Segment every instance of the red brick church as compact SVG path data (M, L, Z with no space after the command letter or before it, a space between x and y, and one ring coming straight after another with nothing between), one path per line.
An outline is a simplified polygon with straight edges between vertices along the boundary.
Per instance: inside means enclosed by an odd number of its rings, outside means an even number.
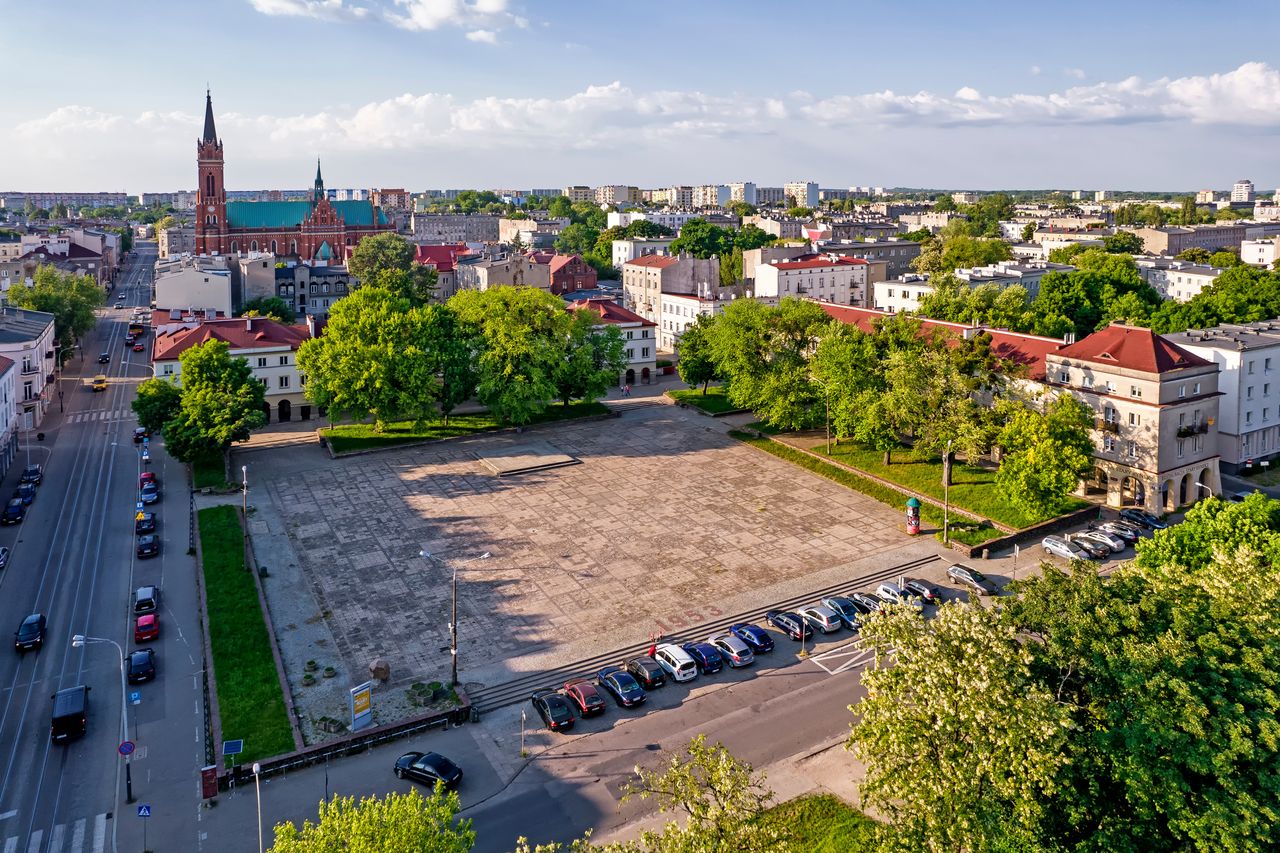
M341 263L347 252L365 236L395 230L378 206L366 200L331 201L326 198L318 160L314 187L310 199L298 201L227 201L224 180L223 143L217 138L210 96L207 92L203 135L197 144L198 176L198 202L195 228L197 254L231 254L261 251L317 263Z

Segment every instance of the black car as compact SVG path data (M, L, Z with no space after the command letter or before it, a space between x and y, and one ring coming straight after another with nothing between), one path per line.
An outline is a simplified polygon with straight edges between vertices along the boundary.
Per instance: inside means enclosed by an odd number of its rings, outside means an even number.
M152 680L156 675L156 658L153 649L146 647L131 652L126 660L126 670L127 680L131 685Z
M692 657L699 669L704 674L719 673L723 668L724 663L722 657L717 649L709 643L702 642L686 643L682 647L684 651Z
M14 497L21 500L24 505L30 505L36 496L37 488L34 484L27 483L19 485L14 494Z
M20 484L33 484L38 485L42 482L43 476L42 466L38 464L33 464L25 467L22 473L20 480Z
M0 524L16 524L22 522L25 516L26 506L22 499L16 497L9 500L0 516Z
M851 630L857 630L859 626L859 620L864 612L852 599L842 596L831 596L821 599L821 603L835 612L845 626Z
M147 533L154 533L157 528L157 519L154 512L146 512L139 514L142 516L135 519L135 534L139 535Z
M20 653L33 650L38 650L42 647L46 624L46 619L43 614L35 613L26 617L15 632L15 649Z
M446 789L455 789L459 786L463 776L463 771L449 759L435 752L409 752L399 757L395 762L394 771L397 778L413 780L434 787L437 782L442 782Z
M531 701L535 709L547 727L552 730L562 732L572 728L574 723L574 716L567 699L556 690L544 689L532 694Z
M627 660L624 665L626 670L647 690L662 687L666 682L666 674L659 664L651 657L644 655Z
M854 592L846 596L854 605L855 607L865 615L870 615L878 612L883 608L884 602L866 593Z
M745 643L754 654L767 653L774 650L774 642L768 631L761 627L752 623L737 623L730 626L729 632Z
M960 564L951 565L945 572L953 584L967 587L979 596L994 595L998 593L997 585L976 569Z
M136 445L142 443L144 439L149 438L149 431L143 427L136 427L133 432L133 441Z
M1140 509L1130 507L1119 511L1119 516L1123 519L1134 522L1151 530L1160 530L1168 528L1168 524L1157 517Z
M803 618L795 613L787 611L768 611L765 618L769 623L795 641L801 641L811 636L812 630Z
M646 697L645 691L630 673L617 666L607 666L597 672L597 684L614 698L615 702L622 707L633 707L643 703Z
M111 359L109 351L105 351L100 354L98 360L98 364L105 364L109 363Z
M158 556L160 551L159 538L153 534L146 534L138 537L136 545L136 556L141 559Z
M909 596L917 596L924 604L936 606L941 604L940 591L932 584L920 579L912 578L905 578L902 590Z

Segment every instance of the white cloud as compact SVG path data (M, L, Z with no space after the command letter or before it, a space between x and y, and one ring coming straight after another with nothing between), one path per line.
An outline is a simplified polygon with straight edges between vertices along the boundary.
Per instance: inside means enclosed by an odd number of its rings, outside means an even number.
M365 17L368 13L366 8L350 5L343 0L249 0L254 9L260 13L271 16L305 17L329 21L356 19Z
M1077 68L1064 68L1064 74L1075 79L1084 79L1086 75L1083 69Z
M492 45L497 43L497 34L493 30L479 29L467 33L465 37L470 41Z
M509 27L522 27L527 24L523 19L509 11L507 0L394 0L395 7L401 12L389 10L385 12L386 19L395 25L404 29L416 31L432 31L447 27L465 27L476 28L473 32L483 32ZM487 41L482 38L472 41Z
M1032 65L1029 70L1029 73L1034 76L1039 76L1042 72L1041 66L1036 65Z

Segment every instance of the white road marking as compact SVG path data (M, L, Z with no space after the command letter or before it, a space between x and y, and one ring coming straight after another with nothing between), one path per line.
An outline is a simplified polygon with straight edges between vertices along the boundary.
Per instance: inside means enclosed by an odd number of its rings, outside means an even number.
M95 817L94 827L93 848L93 853L103 853L105 845L106 827L106 814L100 814Z
M43 840L43 830L36 830L31 834L27 850L27 853L40 853L42 840Z
M6 840L3 853L16 853L19 839L15 836L7 839Z
M17 814L17 809L11 810L0 815L0 820L6 820L13 817Z
M862 666L875 658L875 650L863 648L859 638L845 645L810 658L815 665L832 675L838 674Z
M72 853L78 853L82 850L86 831L87 822L85 818L81 818L76 821L73 831L71 845L71 849Z
M59 824L54 826L51 832L48 853L62 853L62 849L65 833L65 825Z

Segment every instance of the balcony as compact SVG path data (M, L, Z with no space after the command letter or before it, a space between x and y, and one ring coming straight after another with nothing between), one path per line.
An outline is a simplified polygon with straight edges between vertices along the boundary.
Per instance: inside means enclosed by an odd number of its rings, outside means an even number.
M1209 428L1209 422L1202 422L1194 424L1181 426L1177 429L1177 437L1184 438L1206 434Z
M1095 429L1106 432L1118 434L1120 429L1119 421L1115 421L1099 418L1095 420Z
M21 371L21 375L27 376L39 373L41 368L37 365L27 363L23 363Z

